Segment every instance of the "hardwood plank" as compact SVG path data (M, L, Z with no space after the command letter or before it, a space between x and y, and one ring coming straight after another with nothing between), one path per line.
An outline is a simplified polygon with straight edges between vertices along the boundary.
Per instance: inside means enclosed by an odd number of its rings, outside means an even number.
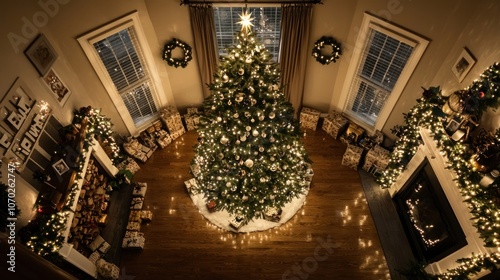
M196 132L189 131L165 149L156 151L135 175L134 181L149 183L145 201L145 209L150 209L154 213L153 222L140 228L146 238L145 249L137 251L123 250L120 267L127 275L134 276L136 280L147 279L306 279L352 279L390 279L390 274L363 189L359 173L340 164L346 146L320 129L316 131L308 131L303 141L313 163L315 173L310 191L303 208L286 224L278 228L265 231L243 234L226 232L214 226L199 213L185 190L184 181L190 179L189 164L194 155L193 145L197 142ZM327 241L335 246L327 250L321 246Z

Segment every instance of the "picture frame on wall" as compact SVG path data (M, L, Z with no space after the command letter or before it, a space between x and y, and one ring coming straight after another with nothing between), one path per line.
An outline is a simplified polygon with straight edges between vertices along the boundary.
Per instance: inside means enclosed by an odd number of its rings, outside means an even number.
M54 98L58 101L59 105L63 106L65 104L69 97L71 93L70 89L65 85L55 71L51 68L43 78L44 84L48 87L52 94Z
M60 159L52 165L52 166L58 175L62 175L69 170L69 168L63 159Z
M32 64L41 76L45 76L57 58L57 54L46 37L42 33L36 37L36 38L28 47L24 52L27 57Z
M476 61L470 52L465 48L464 47L460 55L453 65L451 69L457 78L459 82L463 82L462 81L469 72L475 63Z

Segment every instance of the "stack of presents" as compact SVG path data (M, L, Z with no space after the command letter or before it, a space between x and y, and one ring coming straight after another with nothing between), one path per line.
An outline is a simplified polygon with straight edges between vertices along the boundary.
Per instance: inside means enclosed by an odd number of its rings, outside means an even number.
M141 132L138 137L129 137L124 140L123 148L130 157L144 163L149 159L155 150L164 148L186 132L186 130L195 130L198 126L200 118L200 113L197 108L193 107L187 108L187 114L184 115L184 124L180 114L176 107L172 106L167 106L160 110L160 119L152 123L150 127Z
M365 129L351 121L338 112L334 110L322 117L323 121L321 128L332 137L335 139L340 139L341 142L347 145L346 150L342 159L342 165L350 167L357 170L361 165L362 169L374 175L378 175L389 165L390 151L382 146L384 139L383 132L377 131L372 135L366 135ZM300 113L300 123L302 129L307 129L316 130L322 113L312 108L303 107Z
M145 239L144 235L140 230L142 224L145 223L151 222L153 216L151 210L143 210L143 205L144 199L147 189L147 183L137 182L133 184L133 197L130 208L130 212L128 222L126 229L125 235L122 241L122 248L138 248L142 249L145 243Z

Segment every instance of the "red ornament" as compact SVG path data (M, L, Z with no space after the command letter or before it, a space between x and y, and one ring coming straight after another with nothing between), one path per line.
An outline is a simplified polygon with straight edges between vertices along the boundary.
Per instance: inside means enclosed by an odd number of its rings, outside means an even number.
M478 93L479 97L480 98L484 98L485 94L485 93L481 91L481 92Z

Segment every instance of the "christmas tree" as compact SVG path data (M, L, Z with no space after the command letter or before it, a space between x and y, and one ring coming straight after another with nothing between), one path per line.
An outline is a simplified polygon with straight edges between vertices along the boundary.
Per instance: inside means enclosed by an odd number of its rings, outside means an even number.
M214 82L208 85L212 93L204 102L204 115L200 118L199 141L195 148L196 154L192 163L194 174L198 182L198 187L195 191L203 193L207 202L214 201L216 210L224 210L248 223L251 219L260 217L269 208L282 209L284 205L305 192L309 186L305 176L310 166L310 161L300 139L301 134L298 121L294 119L294 109L286 100L279 83L279 72L276 65L270 62L272 57L269 51L255 39L255 35L250 28L250 16L246 13L241 17L243 28L236 36L238 42L227 50L227 55L221 57L219 66L214 75Z

